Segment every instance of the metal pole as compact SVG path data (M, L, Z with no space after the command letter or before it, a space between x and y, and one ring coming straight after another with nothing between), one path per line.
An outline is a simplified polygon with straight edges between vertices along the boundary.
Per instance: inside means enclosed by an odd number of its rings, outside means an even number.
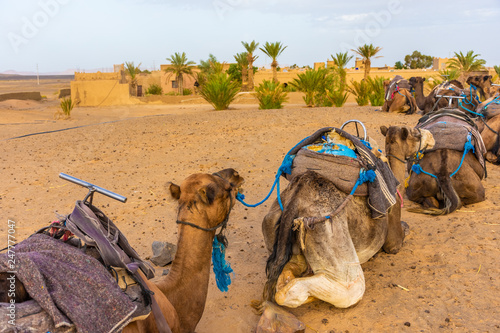
M99 193L107 196L111 198L119 201L123 203L127 202L127 198L103 188L93 184L87 182L72 176L62 173L60 173L59 176L61 178L76 184L89 189Z

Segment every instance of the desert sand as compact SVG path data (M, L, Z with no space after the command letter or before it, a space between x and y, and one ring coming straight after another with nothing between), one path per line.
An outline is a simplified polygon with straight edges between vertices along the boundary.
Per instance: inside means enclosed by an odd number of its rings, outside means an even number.
M383 147L384 139L379 130L380 125L415 125L420 116L382 113L375 107L360 107L350 104L341 108L305 108L297 97L281 110L260 110L252 103L233 104L230 110L215 112L209 104L169 105L145 105L97 108L75 108L70 120L52 120L58 103L51 91L43 102L9 101L0 103L0 247L6 246L8 218L16 222L16 239L21 240L57 218L55 213L70 214L76 200L82 200L87 190L59 179L58 174L63 172L88 181L128 197L125 205L98 194L93 202L112 218L142 257L150 258L152 241L177 242L176 204L168 200L164 184L169 181L178 183L191 174L201 172L211 173L229 167L236 169L246 180L244 185L246 201L252 203L259 201L267 194L285 153L298 142L321 127L338 126L349 119L359 119L367 126L369 134ZM447 216L433 217L407 212L405 208L417 206L405 199L402 218L411 228L401 251L395 255L380 253L363 266L367 290L361 302L349 309L338 309L320 300L290 311L307 325L307 332L500 332L500 268L498 264L500 227L500 167L488 164L488 177L484 182L487 196L486 201L465 207ZM227 258L235 272L228 293L218 291L212 272L205 312L196 332L200 333L253 332L259 319L250 306L251 300L260 299L265 278L265 263L268 255L261 232L261 222L276 195L259 208L246 208L237 202L229 220ZM68 130L12 139L26 134L50 131L84 125L88 126ZM166 268L156 267L157 275L161 275Z

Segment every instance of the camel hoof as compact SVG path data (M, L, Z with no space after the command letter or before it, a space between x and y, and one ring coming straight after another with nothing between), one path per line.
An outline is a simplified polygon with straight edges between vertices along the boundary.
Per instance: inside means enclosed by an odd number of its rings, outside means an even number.
M409 226L406 222L402 221L401 220L401 225L404 233L404 237L408 236L410 232L410 228Z
M306 325L295 317L294 315L273 303L267 301L262 304L264 310L262 315L257 326L256 333L304 333L305 331Z

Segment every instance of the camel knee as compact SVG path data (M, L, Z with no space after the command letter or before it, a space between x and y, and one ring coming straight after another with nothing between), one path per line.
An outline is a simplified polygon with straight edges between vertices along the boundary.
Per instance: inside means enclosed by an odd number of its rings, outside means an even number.
M280 305L294 308L314 299L319 299L340 308L348 308L358 303L361 299L365 290L365 282L361 267L359 267L359 273L352 281L342 281L328 273L320 273L310 277L294 279L289 283L275 295L276 302Z

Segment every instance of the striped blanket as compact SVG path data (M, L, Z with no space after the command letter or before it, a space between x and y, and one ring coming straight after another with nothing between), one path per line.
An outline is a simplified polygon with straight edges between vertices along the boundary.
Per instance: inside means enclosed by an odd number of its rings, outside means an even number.
M390 208L396 203L396 191L399 183L388 165L374 155L369 147L358 138L340 129L332 127L326 127L317 131L303 141L289 152L289 155L296 156L300 152L302 148L318 141L326 133L334 130L343 137L349 140L354 144L358 159L351 159L351 166L353 162L360 168L367 170L373 170L376 175L376 179L372 182L367 184L368 203L372 213L372 218L381 218L385 216ZM300 161L307 164L307 160L303 159L295 161L292 166L292 174L294 168L300 167L303 171L312 170L319 172L317 169L311 168L307 165L303 166L298 166L296 162ZM354 187L357 178L351 180L348 190L338 188L346 193L350 193L350 189ZM328 177L329 179L336 178L342 178L342 174L338 173ZM309 150L308 154L312 154L323 155Z

